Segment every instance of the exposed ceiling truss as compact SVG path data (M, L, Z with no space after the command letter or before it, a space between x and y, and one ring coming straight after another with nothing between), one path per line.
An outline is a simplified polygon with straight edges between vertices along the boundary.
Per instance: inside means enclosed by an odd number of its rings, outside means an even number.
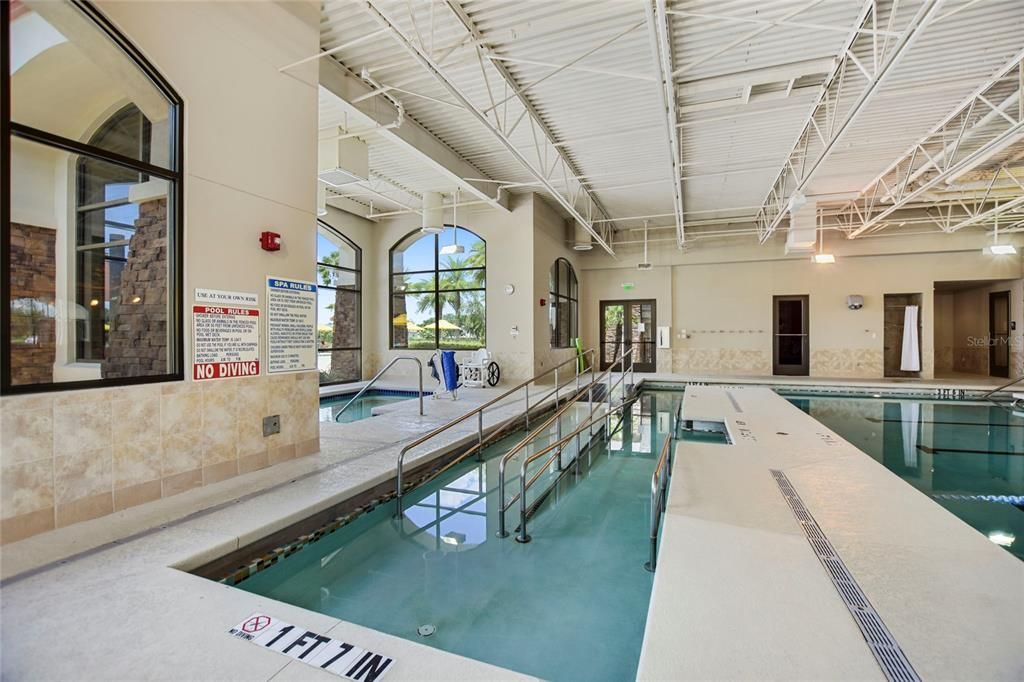
M610 218L600 202L578 178L580 172L564 153L526 95L529 90L555 73L551 73L539 80L525 85L519 84L500 61L486 59L499 74L502 82L491 85L485 60L489 53L487 43L456 0L448 0L446 4L466 28L475 45L481 71L487 86L489 106L474 103L423 47L423 41L414 41L372 0L366 0L365 7L378 24L443 87L456 102L475 117L544 189L548 191L571 217L591 234L599 246L613 256L614 252L607 240L607 230L595 227L593 221L596 213ZM511 136L523 122L529 129L532 149L519 148ZM583 58L605 45L603 43L579 58ZM561 189L554 182L555 178L561 180ZM636 29L638 25L626 29L626 33Z
M990 162L1024 137L1024 50L1005 65L939 124L930 131L866 187L858 198L841 208L851 239L892 225L891 217L899 210L914 203L940 198L939 192L957 189L959 180L978 167ZM966 215L957 215L962 220L954 223L947 217L940 226L946 231L955 231L963 227L984 222L1002 212L1020 205L1024 188L1011 166L1003 164L986 180L964 188L975 193L966 195L960 203ZM1011 206L1002 190L1008 189L1018 203ZM997 204L982 211L991 202Z
M676 238L678 248L683 248L685 235L681 146L679 137L677 108L678 98L674 76L674 64L671 35L665 0L645 0L645 9L651 37L652 51L656 68L659 91L664 116L672 184L674 217L676 222Z
M965 230L1015 232L1024 227L1024 105L1021 101L1024 2L1003 0L709 0L323 0L320 52L295 63L320 60L322 85L337 101L321 103L321 135L358 136L369 146L370 179L333 189L331 201L372 220L419 211L424 193L464 191L460 206L489 204L507 211L510 195L534 192L587 230L610 255L642 221L680 248L688 241L756 236L762 244L787 226L789 212L805 198L818 204L819 226L853 236L932 234Z
M797 140L772 185L757 216L760 242L766 242L790 210L791 199L799 196L833 148L877 90L882 81L898 62L942 4L942 0L926 0L895 39L891 34L896 30L899 2L895 2L883 13L877 0L867 0L834 69L822 87L820 95Z

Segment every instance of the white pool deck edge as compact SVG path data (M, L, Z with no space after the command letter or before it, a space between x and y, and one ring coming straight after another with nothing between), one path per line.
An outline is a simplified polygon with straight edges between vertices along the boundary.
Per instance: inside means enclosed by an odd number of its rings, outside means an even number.
M769 471L783 470L923 680L1024 680L1024 564L768 388L758 387L688 386L683 405L684 418L726 422L733 445L681 441L677 446L638 680L775 679L875 680L884 678L857 626L813 551Z
M229 636L227 629L255 611L264 611L288 621L396 657L386 680L526 679L521 675L196 577L174 567L191 568L224 554L392 477L400 444L496 395L500 390L462 390L459 402L429 401L425 419L415 414L415 403L386 407L387 430L375 419L323 428L320 453L134 509L8 545L0 551L0 570L7 581L0 590L0 675L5 679L60 680L163 679L338 679L325 673ZM778 602L777 596L825 578L791 517L781 517L759 480L750 484L771 510L774 526L763 527L761 503L736 494L706 499L702 508L684 496L682 457L677 459L649 623L639 678L680 679L690 677L726 679L729 663L759 679L789 677L792 669L824 669L794 662L817 637L799 642L802 630L785 631L783 617L769 609L754 609L758 615L775 614L759 625L745 616L752 608L737 593L750 595L753 604ZM943 579L931 587L933 604L943 604L947 592L979 600L960 609L974 620L978 611L1020 614L1024 582L1021 563L945 512L850 445L848 455L800 462L796 472L784 467L816 517L829 486L815 479L838 470L846 479L850 462L866 460L883 474L881 488L913 519L941 528L944 534L926 543L912 534L883 535L911 565L930 562L936 552L958 565L929 572ZM836 523L848 533L831 539L902 644L906 623L888 618L889 597L876 601L889 579L902 587L902 576L875 572L877 566L890 566L889 547L870 534L887 516L876 511L861 533L861 520L825 504L818 520L831 536ZM858 671L877 678L878 670L839 601L829 582L815 587L817 597L787 604L788 617L806 622L804 630L837 634L831 650L847 664L830 663L822 678L848 678ZM952 632L963 638L937 658L960 658L962 649L991 650L980 638L1007 641L1021 622L981 622L974 634L958 625L963 614L951 611L935 622L932 606L919 604L898 609L916 626L948 643ZM697 457L693 461L710 487L722 462L729 463L741 482L755 475L748 458ZM704 556L712 578L694 595L695 557ZM782 583L759 580L759 566L773 566L784 573ZM451 434L451 440L472 438L475 419ZM975 570L989 577L986 585L962 588ZM637 376L659 381L682 381L694 378L662 374ZM735 554L732 573L717 564L728 550ZM725 479L718 486L742 491L741 484ZM687 398L717 389L700 387ZM849 495L876 494L855 488ZM507 416L497 411L487 424ZM681 598L673 611L663 606ZM993 668L970 667L976 674ZM1019 585L1018 595L1004 593Z

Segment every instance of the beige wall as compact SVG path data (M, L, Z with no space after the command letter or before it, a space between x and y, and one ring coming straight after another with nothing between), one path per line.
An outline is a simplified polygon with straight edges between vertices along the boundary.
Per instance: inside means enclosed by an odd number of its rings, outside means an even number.
M533 324L534 332L534 372L539 374L575 356L575 349L556 349L551 347L550 315L550 271L557 258L567 259L576 272L579 281L581 275L577 253L568 244L565 219L540 197L536 197L534 202L533 295L531 302L534 312ZM543 297L548 305L540 306L539 302ZM574 370L571 365L566 367L566 372ZM584 284L579 282L580 292Z
M634 269L640 255L636 248L618 248L618 262L596 253L582 259L586 284L583 338L588 346L596 342L598 330L597 307L602 298L655 298L658 302L658 325L672 324L671 368L674 372L690 374L766 375L772 372L772 295L807 294L810 298L810 374L825 377L883 377L883 297L885 293L922 293L922 376L932 377L934 337L933 288L935 280L974 280L1021 277L1021 257L993 257L982 254L983 235L965 234L910 239L892 238L829 242L829 250L838 254L836 265L814 265L807 256L785 257L778 242L758 247L752 239L718 247L702 244L682 253L669 245L651 250L655 269L645 273ZM848 311L845 301L847 294L864 295L865 305L860 311ZM635 288L626 295L620 283L633 281ZM659 352L659 368L665 365Z
M267 275L313 280L315 251L315 190L317 103L315 64L281 75L278 67L314 53L319 48L317 3L290 3L288 7L267 3L151 3L99 2L100 9L132 40L185 100L185 305L190 306L195 287L257 292L263 306ZM195 383L189 380L144 386L3 397L0 447L2 540L6 542L211 483L318 449L317 373L306 373ZM275 254L259 250L257 234L267 228L283 234L284 248ZM282 433L263 438L262 416L280 413ZM191 376L191 322L184 318L185 376Z

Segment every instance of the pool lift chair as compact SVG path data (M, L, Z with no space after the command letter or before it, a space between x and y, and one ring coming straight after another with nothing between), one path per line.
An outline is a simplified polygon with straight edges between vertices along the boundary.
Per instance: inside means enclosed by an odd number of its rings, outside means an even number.
M459 363L459 370L462 381L462 385L471 388L495 387L500 381L500 368L490 352L485 347L475 351L465 360Z

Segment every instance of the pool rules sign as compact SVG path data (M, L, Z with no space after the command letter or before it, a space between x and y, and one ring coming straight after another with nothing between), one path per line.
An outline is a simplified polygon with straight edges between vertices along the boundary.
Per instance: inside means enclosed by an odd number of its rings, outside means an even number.
M258 308L243 307L239 304L257 303L255 295L207 290L197 290L196 295L197 304L193 305L193 377L195 381L260 375L259 347L260 341L260 312Z
M366 650L344 641L334 639L261 613L254 613L230 630L230 634L256 645L273 650L296 660L357 682L374 682L381 679L392 666L393 658Z
M273 278L267 280L268 346L268 373L279 373L315 370L317 366L316 347L317 303L317 284L310 282Z

